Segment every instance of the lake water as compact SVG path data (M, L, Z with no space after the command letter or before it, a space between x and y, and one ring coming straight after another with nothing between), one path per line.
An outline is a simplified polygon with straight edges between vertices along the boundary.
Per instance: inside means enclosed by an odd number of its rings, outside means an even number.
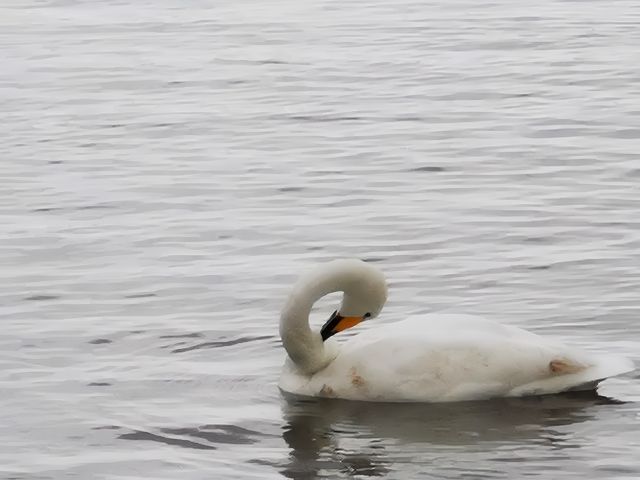
M390 282L389 305L369 328L413 314L436 311L475 313L558 337L594 351L620 353L640 361L640 5L637 1L414 1L147 1L7 0L0 7L0 99L2 103L0 177L0 479L421 478L450 479L579 478L635 479L640 477L640 381L634 374L604 382L599 394L439 405L372 405L330 401L286 401L275 386L284 357L277 331L279 311L294 279L303 269L335 257L360 257L383 268ZM335 296L318 304L313 321L319 324L334 310Z

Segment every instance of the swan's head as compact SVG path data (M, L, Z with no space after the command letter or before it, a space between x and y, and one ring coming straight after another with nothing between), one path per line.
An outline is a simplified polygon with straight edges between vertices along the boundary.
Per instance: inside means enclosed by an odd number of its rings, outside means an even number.
M343 297L339 309L335 311L321 329L321 336L324 341L337 333L354 326L365 320L377 317L385 304L387 297L387 288L385 278L382 272L374 266L359 260L337 260L326 265L328 275L339 279L340 286L339 290L343 291Z
M297 367L308 374L316 372L327 366L338 354L337 345L331 342L323 342L334 334L356 325L366 319L375 317L379 314L386 300L387 290L384 276L376 267L359 260L336 260L317 267L298 279L282 311L280 321L280 334L285 348L290 358ZM309 315L313 305L317 300L332 292L343 292L342 302L339 308L324 325L320 333L312 331L309 324Z

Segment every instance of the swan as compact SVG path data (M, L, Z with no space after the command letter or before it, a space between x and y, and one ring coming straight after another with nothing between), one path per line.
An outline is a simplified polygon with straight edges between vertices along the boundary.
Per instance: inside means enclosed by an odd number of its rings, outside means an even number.
M410 317L405 320L366 330L338 344L334 335L378 316L388 296L384 274L371 264L355 259L330 261L301 276L295 284L281 313L279 331L287 355L279 381L279 387L284 393L309 397L325 397L374 402L446 402L560 393L572 390L595 390L599 381L635 370L633 362L623 357L592 354L550 338L543 337L513 326L503 325L481 317L459 314L432 314ZM309 314L316 301L332 292L343 292L341 304L319 331L312 330L309 324Z

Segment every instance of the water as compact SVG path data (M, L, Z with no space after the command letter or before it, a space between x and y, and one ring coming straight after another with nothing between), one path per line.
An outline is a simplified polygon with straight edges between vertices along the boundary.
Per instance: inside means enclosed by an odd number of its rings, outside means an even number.
M638 357L640 269L640 123L640 7L634 1L434 1L160 1L4 1L0 7L0 96L2 103L0 181L0 352L0 478L17 479L394 478L639 478L640 385L633 375L605 382L598 396L559 397L465 404L400 406L285 400L275 386L284 355L276 329L280 306L294 278L305 268L334 257L360 257L380 265L390 280L390 300L378 322L399 320L410 314L442 310L481 314L544 334L562 336L586 348ZM319 323L333 310L335 296L317 307L313 321Z

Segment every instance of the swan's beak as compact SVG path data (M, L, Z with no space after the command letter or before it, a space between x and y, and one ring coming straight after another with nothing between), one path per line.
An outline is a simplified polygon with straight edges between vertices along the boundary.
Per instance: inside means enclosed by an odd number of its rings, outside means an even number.
M351 316L353 317L342 317L336 310L329 319L323 326L321 330L321 334L323 341L329 338L335 334L359 324L363 319L363 317Z

